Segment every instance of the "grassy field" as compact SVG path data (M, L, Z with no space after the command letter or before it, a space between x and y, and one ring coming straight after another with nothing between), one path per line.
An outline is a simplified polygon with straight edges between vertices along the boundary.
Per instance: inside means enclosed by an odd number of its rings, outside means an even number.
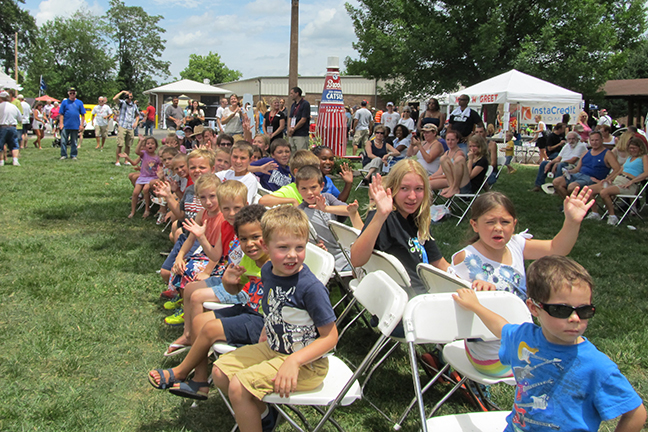
M147 370L175 365L178 359L165 359L161 354L181 330L165 327L159 294L164 288L157 271L164 260L158 252L170 250L171 244L151 218L142 221L141 214L129 221L131 186L127 178L130 168L113 166L114 137L109 139L104 152L95 151L93 140L86 140L77 161L58 161L59 153L46 138L43 150L27 149L21 157L22 167L0 167L0 299L0 374L4 379L0 391L0 430L5 431L214 431L229 430L234 423L217 393L193 409L190 401L153 389L147 382ZM603 223L586 221L571 256L590 270L596 283L594 299L598 311L585 335L617 364L642 396L648 395L648 287L645 268L648 261L647 224L631 219L637 230L609 227ZM558 199L541 193L528 193L537 168L521 167L515 175L503 175L496 187L512 198L519 213L518 231L528 228L536 238L549 239L559 231L562 221ZM399 349L369 386L368 395L394 417L413 393L404 350ZM365 401L338 410L336 417L348 431L390 430L390 425L378 416ZM432 232L447 259L463 245L469 224L447 221L432 227ZM375 332L358 325L341 341L337 352L356 363L376 340ZM511 406L512 388L493 387L494 400L503 407ZM447 414L470 410L457 397L443 407L440 413ZM416 415L410 416L403 430L417 431ZM426 398L430 405L441 394L432 390ZM357 197L366 203L366 189L359 189ZM602 430L612 430L612 423L603 425ZM278 430L291 430L285 423Z

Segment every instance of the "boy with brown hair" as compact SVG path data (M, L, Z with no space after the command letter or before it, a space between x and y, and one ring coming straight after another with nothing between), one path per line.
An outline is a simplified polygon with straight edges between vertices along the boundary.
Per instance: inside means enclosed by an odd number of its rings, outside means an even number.
M298 191L295 183L294 182L282 187L276 191L264 196L259 200L259 204L269 207L284 204L288 204L297 206L302 202L302 198ZM304 166L313 166L319 169L320 161L318 157L308 150L298 150L292 157L289 164L291 173L294 177L298 170Z

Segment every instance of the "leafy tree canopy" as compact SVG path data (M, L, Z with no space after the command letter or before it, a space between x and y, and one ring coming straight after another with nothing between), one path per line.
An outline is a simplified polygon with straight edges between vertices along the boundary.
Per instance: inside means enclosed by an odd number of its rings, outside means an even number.
M35 39L37 27L34 18L30 15L28 11L21 9L18 3L24 3L24 0L2 0L0 3L0 60L6 73L14 70L14 59L15 33L18 33L18 46L19 68L31 47Z
M205 79L209 79L211 84L235 81L241 78L243 74L239 71L230 69L222 62L219 54L210 52L204 56L194 54L190 54L188 66L180 73L181 78L201 82Z
M407 95L434 94L456 90L460 84L468 86L514 68L589 96L596 94L600 86L626 62L625 49L635 46L646 27L646 6L644 0L454 0L393 0L386 2L379 0L360 0L360 7L346 6L353 22L358 41L354 46L360 55L360 60L346 59L347 73L394 81L385 90L389 94Z

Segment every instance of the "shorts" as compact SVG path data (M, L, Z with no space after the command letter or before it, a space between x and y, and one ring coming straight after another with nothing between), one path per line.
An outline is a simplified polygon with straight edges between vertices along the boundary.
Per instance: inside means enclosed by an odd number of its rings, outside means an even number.
M291 147L293 153L297 151L297 150L301 150L303 149L308 150L310 141L309 140L309 136L291 136L288 140Z
M370 134L369 130L359 130L355 132L353 139L353 146L360 148L364 148L366 142L369 140Z
M162 265L161 269L169 271L173 268L174 263L177 256L188 236L183 233L178 238L173 248ZM199 242L197 240L186 255L191 256L199 246Z
M223 285L220 277L213 276L204 280L208 288L211 288L219 302L223 304L246 304L249 299L248 295L242 289L237 295L233 295L226 290Z
M108 125L102 126L97 125L96 127L95 125L95 137L98 137L107 138L108 134Z
M18 133L16 128L13 125L8 127L0 127L0 149L4 148L5 144L9 150L17 150L19 147Z
M38 121L34 121L32 127L35 130L39 130L44 129L44 124L42 122Z
M566 179L566 185L568 185L572 183L577 183L581 188L585 186L588 186L594 184L593 178L589 176L579 172L575 173L571 173L569 179Z
M479 372L492 377L512 377L513 374L510 366L504 365L501 362L498 357L490 359L488 358L479 359L477 355L472 352L471 348L474 352L478 347L481 347L487 351L489 350L497 352L501 344L500 341L478 341L472 342L464 341L466 356L475 369Z
M130 148L133 143L134 139L133 129L127 129L119 126L118 131L117 142L117 146L121 148L125 145L126 147Z
M469 182L464 186L460 188L460 194L471 194L473 193L472 184Z
M30 130L32 129L31 124L29 123L26 123L22 124L22 133L25 134Z
M612 184L619 187L621 194L628 195L636 195L638 188L638 184L634 183L627 189L621 188L621 186L627 183L633 179L627 177L622 173L617 175L614 180Z
M231 381L235 376L251 394L261 401L265 396L274 392L274 379L278 370L289 355L278 353L270 348L267 342L251 345L244 346L222 356L214 363ZM315 389L322 383L328 371L328 358L321 358L300 367L296 391L307 391Z
M510 156L505 156L505 164L503 165L507 166L511 164L513 156L512 155Z
M227 344L238 347L258 343L264 324L263 316L246 305L238 304L228 308L213 310L216 319L221 319L221 324L223 328Z

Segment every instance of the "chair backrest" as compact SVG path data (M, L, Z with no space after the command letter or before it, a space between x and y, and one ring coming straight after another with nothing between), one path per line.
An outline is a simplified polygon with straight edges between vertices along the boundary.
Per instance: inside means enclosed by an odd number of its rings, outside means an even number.
M357 239L361 231L354 228L333 220L329 220L328 223L329 228L333 236L336 240L342 252L348 263L352 268L355 276L358 277L358 275L353 267L351 263L350 250L351 246Z
M389 277L385 272L379 270L365 276L355 289L353 295L365 309L378 318L378 328L385 336L390 335L401 320L408 301L408 297L404 290Z
M397 260L394 256L382 251L373 250L368 262L362 266L363 270L368 274L381 270L384 272L403 289L407 292L410 298L414 297L416 294L411 287L411 280L406 270L401 262Z
M325 285L327 284L334 271L335 261L333 255L317 246L307 242L306 253L304 263L308 266L312 273Z
M259 185L257 191L258 194L262 196L266 195L271 194L271 191L264 188Z
M430 343L448 343L458 339L479 338L486 340L495 340L496 338L475 314L462 308L459 304L454 301L452 293L423 294L410 300L403 316L406 340L421 344ZM513 294L502 291L481 291L476 293L482 305L506 319L509 323L518 324L525 322L531 322L531 314L523 301Z
M486 185L488 181L488 179L491 175L493 171L493 166L489 165L481 185L479 189L473 194L475 195L479 195Z
M429 264L422 263L417 265L417 273L427 289L430 294L448 292L454 293L460 288L470 288L471 284L467 281L461 279Z
M319 237L317 232L315 228L310 221L308 221L309 233L309 241L310 241L316 244L319 242Z

